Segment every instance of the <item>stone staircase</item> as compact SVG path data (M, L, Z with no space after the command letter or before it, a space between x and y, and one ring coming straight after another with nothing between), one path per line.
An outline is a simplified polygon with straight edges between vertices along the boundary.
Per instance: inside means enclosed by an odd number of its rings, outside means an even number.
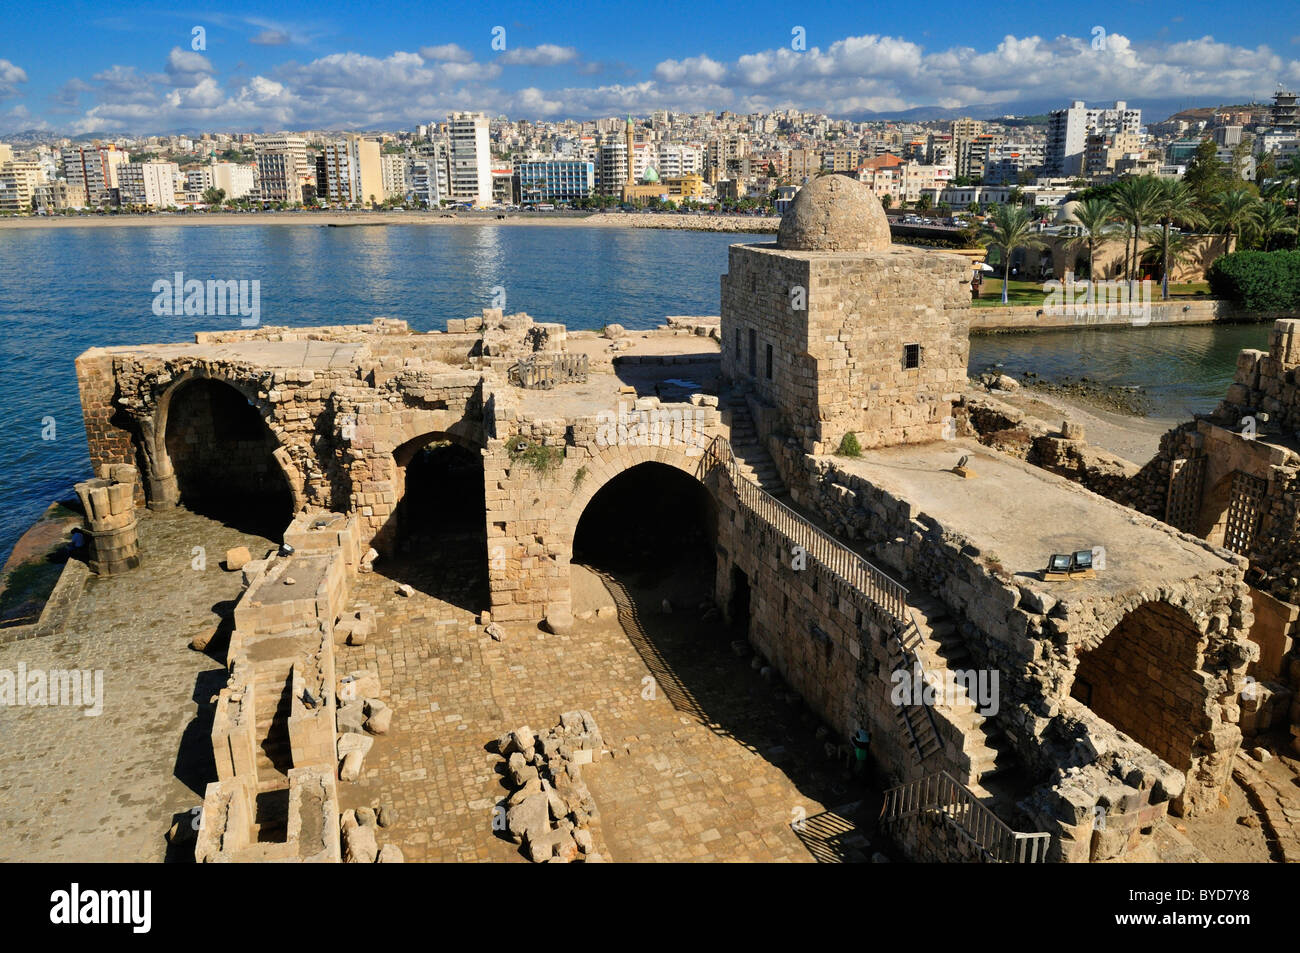
M732 394L728 397L725 410L730 429L729 439L739 473L779 500L789 498L788 490L771 456L763 446L758 436L753 419L743 395Z
M291 704L289 685L290 674L278 674L268 666L258 671L255 676L256 720L256 735L259 739L256 760L260 792L288 786L287 772L292 766L288 722Z
M945 761L958 779L990 807L1009 806L1019 789L1018 761L1010 743L993 718L981 715L960 684L951 706L942 698L938 699L933 714L944 724L939 727L940 739L930 740L926 724L917 732L919 761L924 761L938 747L945 748ZM975 668L975 664L943 602L937 598L913 592L908 595L912 624L901 634L895 648L915 652L925 672L940 676ZM900 716L913 726L925 716L907 710L925 706L900 706ZM961 749L956 748L956 738L961 738Z
M257 840L262 841L280 841L287 837L288 791L288 771L293 766L288 726L291 704L290 673L279 673L278 666L264 665L255 673L254 682L256 736L259 740L256 752L258 787L256 806Z

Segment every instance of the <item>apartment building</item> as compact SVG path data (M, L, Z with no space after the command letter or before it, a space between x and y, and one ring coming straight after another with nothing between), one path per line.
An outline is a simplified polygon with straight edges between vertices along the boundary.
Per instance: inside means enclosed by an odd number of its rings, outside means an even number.
M45 181L43 168L38 161L11 159L0 165L0 212L15 212L26 213L32 210L35 190Z
M985 162L983 182L990 185L1016 184L1022 176L1041 169L1045 161L1045 143L1027 141L999 143L990 147Z
M451 114L448 123L450 170L449 192L453 200L479 206L486 206L492 204L492 177L488 118L480 113L462 112Z
M516 170L520 203L526 204L568 202L593 197L596 189L596 168L594 163L582 160L553 159L520 162Z
M259 193L262 201L297 204L302 202L304 185L315 184L315 166L308 160L306 139L298 136L280 135L255 136L254 145Z
M120 200L122 205L142 205L152 208L168 208L180 205L177 193L183 191L181 174L176 162L152 162L129 162L118 167L117 171Z
M58 179L37 185L33 192L33 204L38 211L48 214L69 209L78 209L87 207L86 195L83 187L70 185L65 180Z
M389 153L380 155L382 189L384 199L405 197L407 191L407 156L403 154Z
M600 160L597 169L597 188L600 195L610 197L620 195L629 178L628 152L626 140L620 135L607 137L599 147Z
M1059 176L1077 176L1083 172L1088 135L1092 133L1106 134L1127 133L1141 135L1141 110L1129 109L1124 101L1116 101L1113 108L1101 109L1089 109L1084 101L1075 101L1067 108L1053 111L1049 116L1044 168L1047 174Z
M129 160L127 153L111 145L101 146L63 148L60 152L60 161L64 171L64 177L69 185L80 188L86 193L89 204L96 206L111 202L113 191L118 188L117 170Z
M292 152L263 151L256 154L259 198L265 202L283 202L291 204L301 204L303 200L303 184L306 177L299 164L297 157Z

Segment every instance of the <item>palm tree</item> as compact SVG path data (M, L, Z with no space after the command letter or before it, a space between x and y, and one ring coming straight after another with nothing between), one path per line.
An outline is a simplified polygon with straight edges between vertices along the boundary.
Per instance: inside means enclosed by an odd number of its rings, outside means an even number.
M1234 243L1239 243L1242 231L1258 221L1258 200L1246 189L1239 188L1217 194L1210 214L1216 226L1229 236L1227 252L1232 252Z
M1095 197L1074 203L1069 215L1070 221L1082 228L1084 233L1068 242L1069 247L1086 246L1088 251L1089 280L1095 279L1095 255L1098 248L1110 239L1117 213L1115 207L1105 198Z
M1278 235L1289 234L1295 231L1295 227L1291 222L1291 216L1282 204L1273 202L1262 202L1259 207L1257 217L1257 223L1263 250L1268 250L1271 238Z
M1162 192L1160 181L1156 176L1142 176L1123 179L1116 184L1113 194L1116 208L1120 218L1130 230L1132 242L1131 253L1126 253L1125 270L1127 278L1132 281L1139 264L1139 253L1142 229L1158 218L1158 206Z
M1001 248L1004 254L1004 272L1002 288L1002 304L1006 304L1008 300L1008 286L1012 253L1017 248L1033 248L1042 246L1043 242L1033 237L1031 230L1033 223L1029 210L1025 206L1015 205L999 205L992 210L985 226L985 234L991 245Z
M1159 195L1156 207L1160 228L1159 236L1161 260L1162 286L1162 300L1169 300L1169 277L1171 264L1176 263L1176 256L1170 258L1175 246L1170 232L1175 221L1188 226L1202 225L1205 220L1199 208L1195 194L1185 181L1177 179L1159 179Z
M1288 171L1294 187L1295 199L1295 223L1296 247L1300 249L1300 153L1292 158Z

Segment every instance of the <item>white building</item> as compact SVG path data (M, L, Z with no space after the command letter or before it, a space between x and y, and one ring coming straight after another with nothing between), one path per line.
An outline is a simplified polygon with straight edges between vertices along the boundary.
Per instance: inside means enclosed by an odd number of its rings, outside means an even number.
M1059 176L1076 176L1082 174L1087 138L1090 133L1114 134L1125 133L1141 135L1141 110L1129 109L1125 101L1116 101L1112 109L1089 109L1083 101L1074 101L1068 108L1053 111L1049 117L1044 166L1045 174Z
M300 136L280 135L257 136L254 141L260 196L263 201L302 203L302 185L311 184L315 177L314 169L308 161L306 140Z
M213 186L224 191L227 199L238 199L249 195L255 188L255 171L254 166L228 162L216 162L211 165Z
M419 143L408 159L406 173L406 196L409 201L421 202L430 208L437 208L441 200L449 198L450 166L450 148L447 142L441 140Z
M153 208L168 208L178 206L177 193L182 190L181 185L182 181L178 165L173 162L128 162L117 169L120 198L123 205L143 205Z
M381 175L382 187L385 199L405 197L407 191L407 169L408 161L406 155L386 153L381 155Z
M492 176L488 118L480 113L454 113L449 118L448 126L450 145L450 196L453 200L479 206L492 205Z

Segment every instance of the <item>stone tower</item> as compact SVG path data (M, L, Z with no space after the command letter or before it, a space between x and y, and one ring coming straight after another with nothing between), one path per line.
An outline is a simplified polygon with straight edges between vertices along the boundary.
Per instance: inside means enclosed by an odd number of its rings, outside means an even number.
M880 203L868 187L844 175L825 175L802 188L782 218L776 244L732 245L722 285L721 323L724 377L775 409L780 428L799 439L807 453L834 452L845 433L854 432L863 448L941 440L967 374L970 276L964 259L956 255L892 245L888 222Z

